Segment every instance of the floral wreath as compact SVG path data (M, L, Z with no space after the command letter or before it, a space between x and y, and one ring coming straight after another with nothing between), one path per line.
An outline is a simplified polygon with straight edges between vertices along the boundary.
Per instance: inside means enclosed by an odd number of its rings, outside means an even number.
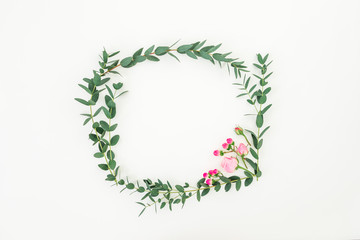
M215 53L221 45L204 46L206 41L183 45L174 49L172 48L177 42L170 46L151 46L145 52L142 47L132 55L121 60L112 60L120 51L109 54L104 48L99 64L101 68L97 71L93 70L93 78L83 78L87 85L79 84L89 95L88 99L74 98L79 102L89 107L89 112L81 115L86 117L83 126L91 121L92 127L89 137L93 144L98 146L98 150L93 156L104 161L98 164L99 168L107 172L106 180L112 182L117 186L123 186L122 191L129 190L143 195L137 203L143 207L139 216L148 208L153 206L156 210L168 206L171 211L173 206L181 203L182 208L187 200L196 195L198 202L212 190L218 192L223 185L226 193L234 186L237 191L241 188L243 181L246 188L253 182L254 178L258 179L262 174L259 167L259 151L263 144L263 136L270 126L263 128L264 120L264 115L272 105L266 105L268 92L272 91L270 87L264 87L268 84L267 80L273 72L267 73L268 67L272 61L267 63L268 55L257 54L257 63L253 63L259 74L251 74L259 80L259 84L254 84L250 87L251 77L246 77L247 68L242 60L237 62L237 58L229 58L230 53ZM228 138L221 149L213 151L214 156L222 158L220 166L222 170L214 169L203 173L201 178L197 181L196 186L192 186L188 183L171 185L169 181L145 179L141 181L136 180L132 181L125 177L120 177L119 170L112 147L118 143L120 136L112 133L116 130L118 124L113 124L112 120L116 115L116 105L115 100L128 91L122 91L123 83L119 82L107 85L110 80L111 74L120 74L114 70L120 67L129 68L147 60L156 62L160 60L157 56L169 55L180 62L175 53L186 55L194 59L201 58L221 66L226 65L229 73L233 72L235 78L240 81L232 84L238 86L241 93L236 97L246 97L247 102L254 107L255 113L247 115L256 116L256 131L246 130L239 126L234 128L235 133L245 140L241 143L237 144L232 138ZM93 108L97 105L101 93L106 90L104 106L99 106L95 112ZM237 172L237 175L227 176L227 174ZM249 141L247 135L251 137L252 142ZM102 114L103 120L99 119ZM100 87L105 85L105 89Z

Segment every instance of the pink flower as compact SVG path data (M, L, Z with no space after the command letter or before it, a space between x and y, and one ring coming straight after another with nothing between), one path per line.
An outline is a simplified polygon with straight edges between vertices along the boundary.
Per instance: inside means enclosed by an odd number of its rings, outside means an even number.
M214 169L213 172L214 176L215 175L219 172L218 169Z
M222 143L222 147L225 149L227 149L229 145L228 143L224 143L223 145Z
M207 179L206 182L207 185L211 185L212 184L212 180L211 179Z
M203 173L203 177L206 178L207 178L208 174L209 173Z
M212 175L213 175L213 170L209 170L209 174Z
M219 156L220 155L220 151L218 150L216 150L212 153L216 156Z
M226 140L228 144L232 144L233 140L230 138L229 138Z
M246 146L242 143L241 142L238 148L237 147L237 152L241 155L246 155L248 154L248 150Z
M243 134L243 129L239 127L237 127L235 128L235 132L238 136L239 135Z
M236 158L234 157L224 157L221 163L221 167L227 172L230 173L234 172L236 167L237 167L238 163Z

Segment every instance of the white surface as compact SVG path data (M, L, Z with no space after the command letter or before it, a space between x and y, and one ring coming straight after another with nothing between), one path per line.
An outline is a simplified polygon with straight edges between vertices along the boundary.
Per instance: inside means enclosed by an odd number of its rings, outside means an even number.
M201 239L360 239L359 175L360 159L358 153L360 112L359 107L360 1L277 1L273 2L207 1L37 1L2 1L0 5L1 100L0 221L0 239ZM272 90L269 101L274 104L266 119L271 128L264 140L261 165L264 174L260 181L238 192L212 194L198 203L193 198L183 210L162 211L156 215L151 209L138 219L139 207L134 203L139 195L120 194L104 180L105 174L96 166L99 161L91 157L95 150L87 139L89 127L81 127L83 120L78 114L87 110L74 101L73 97L85 97L84 92L76 85L97 66L98 56L104 46L110 51L121 50L121 58L142 47L171 44L180 38L184 44L207 38L210 44L223 43L222 52L230 51L249 65L254 61L256 53L269 53L274 62L271 67L274 73L270 80ZM121 141L116 151L123 167L123 173L135 178L158 176L173 182L194 181L207 169L219 167L220 160L210 155L227 137L231 137L234 124L252 127L253 119L242 115L252 110L246 103L233 97L238 93L226 71L201 60L196 62L187 57L181 57L181 64L166 56L158 63L147 63L122 71L126 88L131 91L118 101L119 111L117 119Z

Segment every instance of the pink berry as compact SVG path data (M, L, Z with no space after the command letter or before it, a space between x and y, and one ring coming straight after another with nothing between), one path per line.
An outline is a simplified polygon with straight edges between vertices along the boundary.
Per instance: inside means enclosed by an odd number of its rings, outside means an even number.
M211 185L212 184L212 180L211 179L207 179L206 182L207 185Z
M222 144L222 147L225 149L227 149L229 145L227 144L229 143L226 143Z
M218 173L218 169L214 169L213 172L214 176L215 175Z
M212 175L213 175L213 170L209 170L209 174Z
M208 173L203 173L203 177L206 178L208 177Z
M230 138L229 138L226 140L228 144L232 144L233 140Z
M216 156L219 156L220 155L220 151L218 150L216 150L212 153Z

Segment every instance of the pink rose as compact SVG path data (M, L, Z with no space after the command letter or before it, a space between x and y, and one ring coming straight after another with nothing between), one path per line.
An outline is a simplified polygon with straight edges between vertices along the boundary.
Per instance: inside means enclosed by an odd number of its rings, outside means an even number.
M214 169L213 172L214 176L215 175L219 172L218 169Z
M236 158L234 157L224 157L221 163L221 167L227 172L230 173L234 172L236 167L237 167L238 163Z
M208 174L209 173L203 173L203 177L206 178L207 178Z
M212 180L211 179L207 179L206 182L207 185L211 185L212 184Z
M242 143L241 142L238 148L237 147L237 152L241 155L246 155L248 154L248 150L246 146Z
M229 145L228 143L224 143L223 145L222 143L222 147L225 149L227 149Z
M235 133L238 135L242 135L243 133L243 129L239 127L236 127L235 129Z
M228 144L232 144L233 140L230 138L229 138L226 140Z
M209 170L209 174L212 175L213 175L213 170Z
M218 150L216 150L212 153L216 156L219 156L220 155L220 151Z

